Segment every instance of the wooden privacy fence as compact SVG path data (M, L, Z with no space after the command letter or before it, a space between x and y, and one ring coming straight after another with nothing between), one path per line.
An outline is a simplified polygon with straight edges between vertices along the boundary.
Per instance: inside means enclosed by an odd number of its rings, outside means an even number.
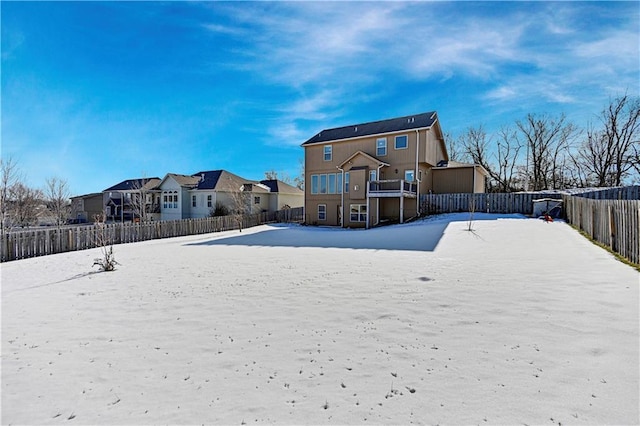
M533 201L540 199L561 199L563 195L556 193L478 193L474 194L468 193L462 193L458 194L425 194L421 195L421 209L423 214L431 214L474 211L478 212L493 213L519 213L529 215L533 213Z
M595 240L610 247L614 251L634 263L640 264L640 200L615 200L591 199L580 196L567 196L563 197L563 207L567 221L586 233Z
M119 244L174 237L210 233L236 229L243 228L247 228L267 223L304 221L304 209L300 207L273 212L239 216L226 216L195 219L190 219L136 223L120 223L104 224L104 231L107 241L111 244ZM98 246L98 239L99 225L86 225L73 227L34 229L8 232L0 237L0 258L1 262L59 253L94 248Z

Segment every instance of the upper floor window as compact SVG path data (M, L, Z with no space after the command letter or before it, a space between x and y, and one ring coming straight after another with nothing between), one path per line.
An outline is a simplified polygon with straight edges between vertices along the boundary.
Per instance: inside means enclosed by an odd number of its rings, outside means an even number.
M345 193L349 193L350 174L349 172L345 172L344 176L345 174L344 181L345 179L344 186L344 191Z
M376 181L377 179L377 175L376 170L370 170L369 173L369 181Z
M261 200L260 196L254 196L254 204L260 204Z
M319 175L312 175L311 178L311 193L314 194L318 194L318 189Z
M197 197L196 195L192 195L192 207L196 207L197 205Z
M386 156L387 154L387 139L385 138L379 138L376 143L377 149L376 147L376 152L377 156Z
M211 208L212 206L212 195L207 195L207 207Z
M405 170L405 181L412 182L414 181L415 177L414 170Z
M332 146L330 145L326 145L323 147L324 157L324 161L331 161L332 159Z
M400 136L396 136L395 139L395 149L406 149L408 146L408 139L407 135L404 135Z

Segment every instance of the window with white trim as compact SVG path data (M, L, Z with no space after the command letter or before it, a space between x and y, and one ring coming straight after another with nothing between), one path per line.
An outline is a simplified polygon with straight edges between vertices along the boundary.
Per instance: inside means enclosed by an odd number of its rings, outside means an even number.
M325 174L321 175L320 176L320 187L319 189L321 194L326 194L327 192L327 175Z
M338 194L342 193L342 173L331 173L329 174L317 174L311 175L311 194L315 195L320 194Z
M336 192L336 174L328 174L328 193L331 194L335 194Z
M350 222L366 222L367 208L366 204L350 204Z
M261 200L261 197L259 196L254 196L254 204L260 204Z
M349 172L345 172L344 192L347 193L349 193L349 186L350 174Z
M212 201L212 195L207 195L207 207L211 208L212 206L213 208Z
M332 159L332 145L325 145L323 148L324 161L331 161Z
M376 181L377 179L377 174L376 170L370 170L369 173L369 181Z
M408 147L408 136L406 135L402 135L400 136L396 136L395 139L395 148L396 150L401 149L407 149Z
M376 152L377 156L386 156L387 154L387 139L385 138L378 138L376 142Z
M325 221L326 219L326 204L319 204L318 207L318 220Z
M409 182L413 182L415 178L414 170L413 169L411 170L405 170L405 181Z

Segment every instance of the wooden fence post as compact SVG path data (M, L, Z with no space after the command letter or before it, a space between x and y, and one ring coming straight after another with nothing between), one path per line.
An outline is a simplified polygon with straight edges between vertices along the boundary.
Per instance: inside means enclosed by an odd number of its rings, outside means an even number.
M612 250L616 251L617 242L616 241L616 223L615 221L613 205L610 205L608 209L609 216L610 242L610 246Z

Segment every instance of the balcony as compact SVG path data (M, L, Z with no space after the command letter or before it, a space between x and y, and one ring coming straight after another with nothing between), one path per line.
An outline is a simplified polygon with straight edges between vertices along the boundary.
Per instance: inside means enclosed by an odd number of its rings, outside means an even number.
M375 198L397 198L401 197L410 198L417 198L417 183L398 179L393 180L384 180L370 181L368 182L367 193L368 197Z

